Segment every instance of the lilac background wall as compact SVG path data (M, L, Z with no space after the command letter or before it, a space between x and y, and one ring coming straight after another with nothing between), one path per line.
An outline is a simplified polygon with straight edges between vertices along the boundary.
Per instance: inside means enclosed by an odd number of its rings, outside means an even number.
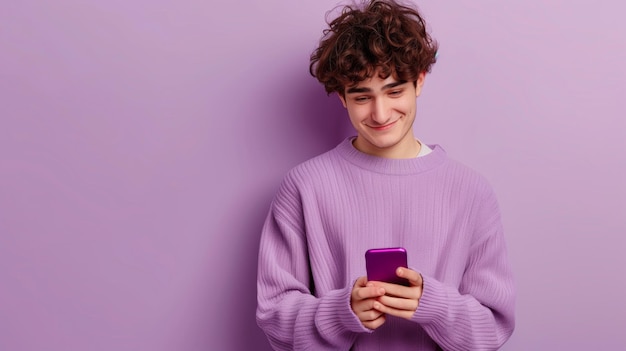
M308 57L324 27L324 13L336 4L336 0L211 2L188 0L81 1L75 0L43 1L3 1L0 17L0 350L217 350L270 349L254 321L256 261L260 228L272 196L285 172L298 163L333 146L350 132L342 107L308 76ZM504 350L577 350L626 348L625 256L626 235L626 24L621 1L442 1L419 2L441 47L439 59L419 101L416 132L425 142L442 144L451 156L475 167L491 180L500 198L519 293L517 330Z

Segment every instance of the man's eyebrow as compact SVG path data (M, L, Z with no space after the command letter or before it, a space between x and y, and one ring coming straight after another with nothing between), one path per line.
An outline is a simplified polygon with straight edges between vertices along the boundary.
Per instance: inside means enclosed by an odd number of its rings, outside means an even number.
M351 87L353 88L349 88L346 93L350 94L353 93L359 93L369 92L373 91L369 88L364 87L360 88L356 87Z
M365 87L360 87L362 88L356 87L351 87L353 88L349 88L346 92L347 94L371 92L373 90L372 89ZM407 83L406 81L396 81L398 82L394 82L384 85L381 90L384 91L398 86Z

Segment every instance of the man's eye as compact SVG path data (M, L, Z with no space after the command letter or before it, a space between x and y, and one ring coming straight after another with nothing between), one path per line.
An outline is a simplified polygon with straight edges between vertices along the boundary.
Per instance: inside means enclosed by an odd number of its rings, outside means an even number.
M359 102L363 102L369 100L369 97L361 96L363 97L357 97L356 96L355 101Z
M389 94L392 96L397 96L401 94L402 92L402 90L393 90L395 91L391 91Z

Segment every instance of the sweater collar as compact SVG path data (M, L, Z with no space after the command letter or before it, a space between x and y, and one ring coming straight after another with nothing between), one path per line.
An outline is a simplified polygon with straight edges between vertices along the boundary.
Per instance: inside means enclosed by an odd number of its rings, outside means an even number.
M353 146L352 141L355 137L348 137L339 144L336 149L341 156L349 162L364 169L379 173L399 175L421 173L435 168L442 164L448 157L445 151L440 145L428 145L433 151L427 155L420 157L405 159L392 159L369 155L358 150Z

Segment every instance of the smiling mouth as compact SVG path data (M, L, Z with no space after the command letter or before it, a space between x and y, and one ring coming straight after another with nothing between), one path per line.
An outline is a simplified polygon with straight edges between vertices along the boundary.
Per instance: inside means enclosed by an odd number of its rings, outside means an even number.
M367 126L377 131L381 131L386 130L390 128L394 125L395 125L398 120L395 121L390 123L389 123L385 125L379 126L375 126L369 125Z

